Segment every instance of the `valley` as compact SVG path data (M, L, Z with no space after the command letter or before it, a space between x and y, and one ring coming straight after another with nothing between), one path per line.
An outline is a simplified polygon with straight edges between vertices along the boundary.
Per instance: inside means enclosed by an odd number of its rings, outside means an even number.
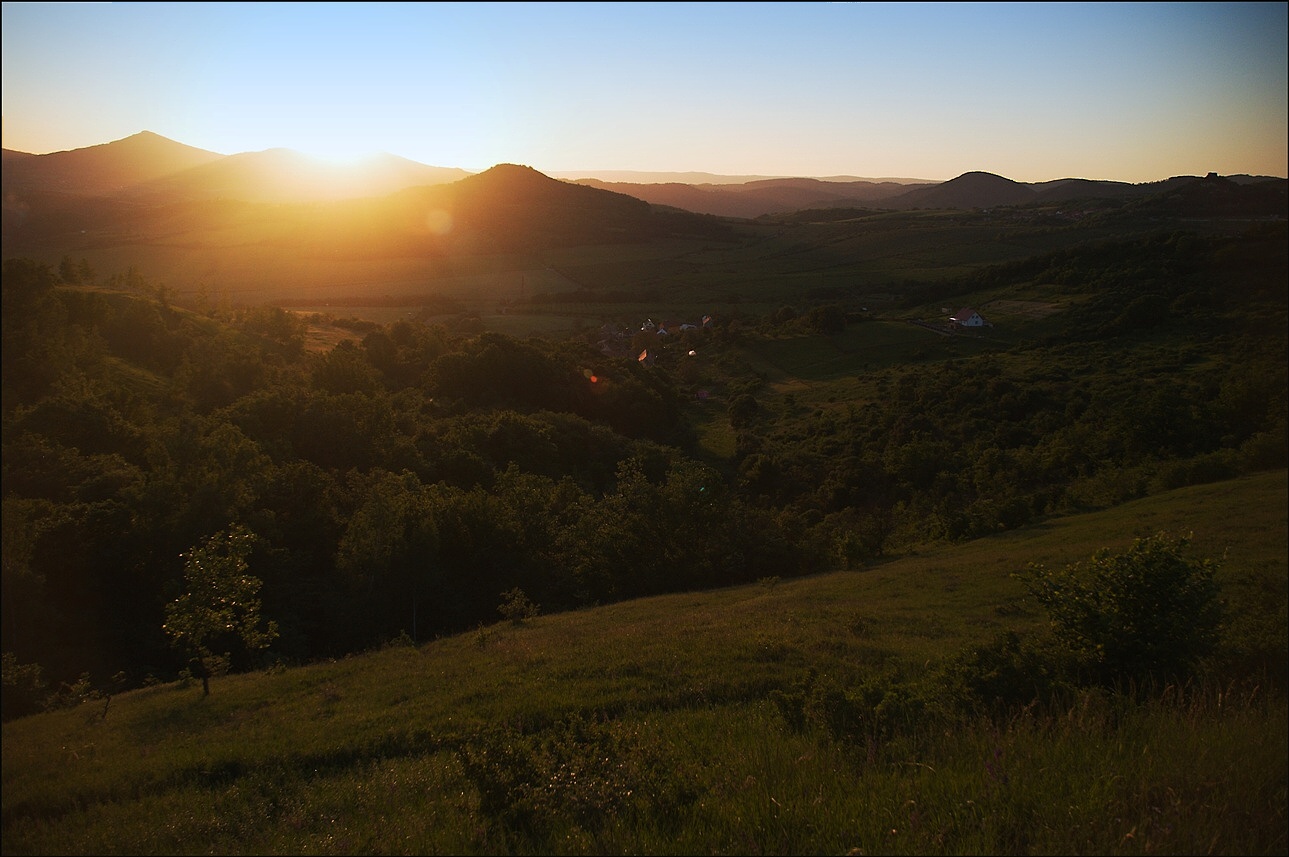
M1285 839L1286 470L1289 460L1289 264L1284 179L1173 178L1148 191L1042 202L1039 189L978 173L908 191L934 208L828 207L734 217L683 211L514 166L371 197L298 201L202 198L184 172L220 162L147 136L115 149L7 186L4 228L4 853L1216 853L1281 853ZM150 197L120 191L122 176L170 158L180 166Z

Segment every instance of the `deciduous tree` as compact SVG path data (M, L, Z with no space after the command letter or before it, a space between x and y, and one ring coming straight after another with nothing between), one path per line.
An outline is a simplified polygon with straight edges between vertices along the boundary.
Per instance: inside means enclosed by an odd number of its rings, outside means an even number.
M224 646L239 644L249 651L266 648L277 636L277 624L272 621L262 622L259 594L261 580L247 573L249 556L256 540L256 535L242 525L236 525L225 531L221 531L185 555L184 580L186 591L166 607L164 629L174 645L188 653L203 682L203 694L209 695L209 676L227 671L231 659L231 650L220 651Z

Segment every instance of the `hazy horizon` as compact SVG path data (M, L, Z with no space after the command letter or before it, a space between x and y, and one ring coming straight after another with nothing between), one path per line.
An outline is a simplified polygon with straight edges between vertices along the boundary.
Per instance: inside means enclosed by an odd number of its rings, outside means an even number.
M54 4L3 3L3 147L36 155L100 145L146 131L225 156L282 147L329 159L384 152L432 166L478 171L513 162L562 178L638 173L760 177L893 177L940 182L976 170L1030 183L1072 178L1148 183L1175 175L1289 175L1286 3L1031 4L849 3L272 3Z

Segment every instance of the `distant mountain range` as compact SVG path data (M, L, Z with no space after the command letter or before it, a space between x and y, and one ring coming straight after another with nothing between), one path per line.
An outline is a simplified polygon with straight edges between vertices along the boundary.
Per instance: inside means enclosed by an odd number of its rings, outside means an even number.
M329 165L287 148L225 155L189 146L146 131L111 143L41 155L3 149L3 185L6 193L26 191L175 200L223 199L280 203L385 196L407 188L452 183L473 174L463 169L427 165L386 153L351 166ZM1072 178L1025 184L986 172L969 172L949 181L908 178L722 176L709 173L647 173L635 171L601 171L592 176L577 172L550 173L552 178L626 194L648 202L699 213L742 218L814 208L875 207L897 210L920 208L982 208L1087 198L1117 199L1148 196L1199 177L1182 176L1141 184ZM1239 185L1276 181L1277 177L1238 175L1225 177Z
M550 178L528 167L503 163L476 175L463 170L432 167L386 155L349 169L330 166L284 148L224 157L145 132L104 146L40 155L5 150L3 166L3 255L43 258L120 248L162 247L241 252L254 246L316 258L392 258L517 251L543 247L647 241L667 234L707 238L723 233L724 225L693 213L662 210L634 197Z
M1145 198L1199 180L1199 176L1182 176L1141 184L1068 178L1033 184L1020 183L991 173L976 171L945 182L924 182L916 180L872 180L832 181L808 178L767 179L732 185L646 184L580 179L580 183L633 196L657 204L718 216L747 218L813 209L842 208L872 208L888 210L937 209L983 209L1039 203L1059 203L1077 200ZM1272 177L1239 175L1224 178L1239 186L1286 181Z
M347 166L324 163L292 150L282 148L226 156L182 144L147 131L111 143L36 156L4 149L4 190L48 191L97 196L120 195L134 198L197 199L232 199L255 202L294 202L388 195L404 188L453 182L471 174L463 169L432 167L387 153Z
M499 165L476 175L461 169L429 166L387 154L345 169L283 148L228 156L188 146L148 131L103 145L39 155L3 150L3 233L5 257L163 242L198 242L205 246L244 246L253 243L312 248L313 252L424 254L429 246L452 252L475 247L524 247L649 240L650 236L713 236L726 227L706 215L747 219L820 209L980 209L1081 200L1116 200L1208 215L1284 216L1286 179L1257 176L1186 176L1139 184L1069 178L1028 185L986 172L970 172L945 182L897 179L742 178L684 174L719 181L643 183L586 178L565 181L519 165Z

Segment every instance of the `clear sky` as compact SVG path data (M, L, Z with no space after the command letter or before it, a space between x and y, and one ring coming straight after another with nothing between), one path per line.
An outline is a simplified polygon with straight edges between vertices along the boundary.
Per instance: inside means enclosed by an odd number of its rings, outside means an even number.
M1139 182L1205 172L1289 175L1288 3L188 3L4 3L3 8L3 147L37 154L96 145L146 130L223 155L281 147L334 157L384 151L435 166L482 170L499 163L526 164L546 173L633 170L765 175L948 178L977 169L1028 182L1073 177Z

